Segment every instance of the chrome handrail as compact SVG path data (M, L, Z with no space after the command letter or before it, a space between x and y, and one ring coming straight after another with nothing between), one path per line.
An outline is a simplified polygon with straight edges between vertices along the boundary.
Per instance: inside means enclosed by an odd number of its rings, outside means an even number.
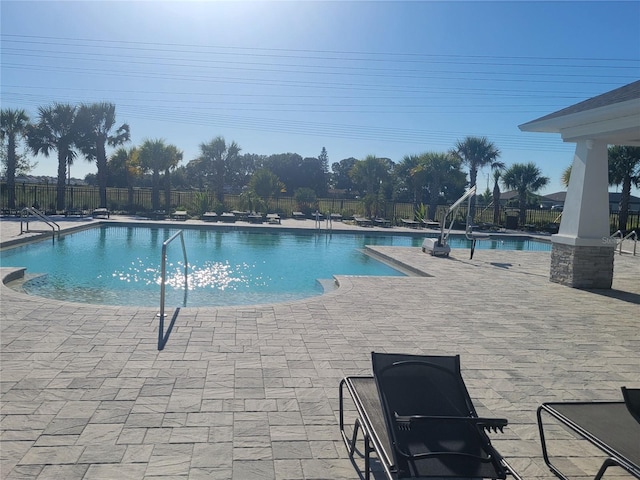
M610 238L615 238L619 239L617 243L618 250L620 255L622 254L622 245L625 240L633 239L634 244L633 245L633 256L636 256L637 249L638 235L636 231L632 231L624 237L621 230L619 230L612 234Z
M52 228L52 240L55 244L55 237L56 229L57 227L58 237L60 236L61 229L59 225L48 217L45 214L34 207L25 207L21 210L23 214L26 213L26 220L24 220L26 224L26 230L23 229L23 220L22 221L23 215L21 215L20 230L21 228L20 234L26 233L30 233L29 226L29 214L33 215L45 223Z
M474 185L466 191L454 204L449 207L442 220L441 227L441 231L439 241L440 245L446 245L455 220L455 215L459 206L466 200L469 200L469 203L467 211L467 230L470 222L470 198L476 193L476 185ZM451 216L450 225L445 233L447 217Z
M159 317L158 340L158 350L162 350L168 338L172 326L175 319L175 314L166 336L164 333L165 303L166 273L166 254L168 245L179 236L181 240L184 262L184 295L183 306L186 307L188 290L188 263L186 249L184 241L183 231L179 230L162 244L161 275L160 309Z

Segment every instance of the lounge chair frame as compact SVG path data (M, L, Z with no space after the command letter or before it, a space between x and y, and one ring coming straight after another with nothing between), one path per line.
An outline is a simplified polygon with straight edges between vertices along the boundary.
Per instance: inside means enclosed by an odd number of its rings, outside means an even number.
M342 437L354 467L360 472L355 462L354 453L355 455L359 428L363 433L364 450L361 454L364 458L364 480L370 480L371 462L371 453L375 452L387 477L391 479L396 472L395 466L389 452L391 448L384 424L382 409L377 391L377 387L373 376L350 376L341 380L339 388L339 424ZM354 403L357 415L350 437L345 428L344 413L345 388Z
M375 454L387 478L393 480L400 478L429 478L433 476L441 476L441 474L415 476L399 470L396 458L402 454L398 449L393 428L389 428L381 394L375 376L350 376L343 378L339 385L340 431L350 458L361 478L369 479L371 470L371 452ZM522 479L518 475L491 445L486 435L482 430L482 426L506 426L506 419L486 419L478 418L471 403L471 410L476 417L439 417L436 421L459 422L469 422L480 425L479 435L486 437L483 449L489 449L492 458L497 464L497 472L502 472L501 479L509 475L518 480ZM345 428L345 392L350 394L357 415L350 435ZM459 356L454 357L438 357L453 359L464 395L469 396L459 373ZM362 473L356 463L355 455L357 452L364 460L364 468ZM362 429L364 450L357 450L357 436ZM421 422L434 420L434 417L416 417L404 420ZM441 452L436 455L449 455L449 452ZM425 359L435 357L419 357ZM457 458L454 452L452 458Z
M543 413L547 414L604 452L607 456L593 480L600 480L610 466L619 466L640 480L640 424L634 418L624 402L551 402L542 404L537 410L537 418L544 461L553 473L562 480L570 480L550 460L543 422ZM585 425L584 418L586 414L594 423L589 426ZM637 443L632 444L634 437Z

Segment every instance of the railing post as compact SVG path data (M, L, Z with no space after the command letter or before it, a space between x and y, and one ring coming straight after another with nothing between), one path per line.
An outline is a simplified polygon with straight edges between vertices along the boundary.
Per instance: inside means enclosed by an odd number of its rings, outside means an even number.
M165 302L166 276L166 255L167 247L173 240L179 236L181 240L184 262L184 293L183 306L186 306L187 302L188 288L188 262L183 234L183 230L179 230L162 244L161 273L160 307L158 333L158 350L163 350L165 344L169 334L175 318L173 319L166 336L164 334Z

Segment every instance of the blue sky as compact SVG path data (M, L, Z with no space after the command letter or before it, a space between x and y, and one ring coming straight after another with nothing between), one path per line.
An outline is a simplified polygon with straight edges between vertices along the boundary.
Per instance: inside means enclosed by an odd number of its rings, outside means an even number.
M560 136L520 132L516 126L640 78L640 1L478 2L395 1L255 2L1 1L1 107L25 109L35 120L38 107L56 102L73 103L105 101L115 102L118 121L130 123L133 146L148 138L162 138L184 151L184 164L198 155L200 144L220 135L239 144L244 153L269 154L291 152L316 157L325 146L331 163L349 157L362 158L371 154L400 162L405 155L447 150L466 135L485 136L501 150L504 163L535 162L551 181L544 194L561 190L560 173L572 162L574 145L562 143ZM56 176L56 158L36 157L39 164L34 174ZM72 176L81 178L97 168L79 157L72 168ZM486 188L488 170L479 176L479 189Z

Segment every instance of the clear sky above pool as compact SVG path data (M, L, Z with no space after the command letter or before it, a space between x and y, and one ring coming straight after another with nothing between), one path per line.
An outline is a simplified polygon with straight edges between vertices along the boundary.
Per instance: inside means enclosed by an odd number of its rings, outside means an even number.
M316 157L325 146L331 163L348 157L363 158L369 153L399 161L407 154L447 150L466 135L485 135L501 149L505 164L534 161L551 180L546 193L562 190L560 175L573 158L573 145L564 145L558 136L519 132L517 125L640 78L640 2L590 1L497 1L493 2L429 1L170 2L79 1L75 2L1 1L1 106L25 109L36 118L37 107L57 101L71 103L109 101L116 104L118 121L130 123L133 145L147 138L162 138L183 150L185 163L197 156L199 144L219 135L237 142L245 153L267 154L290 152ZM56 176L56 159L40 157L35 174ZM97 168L79 158L72 167L72 175L81 178Z

